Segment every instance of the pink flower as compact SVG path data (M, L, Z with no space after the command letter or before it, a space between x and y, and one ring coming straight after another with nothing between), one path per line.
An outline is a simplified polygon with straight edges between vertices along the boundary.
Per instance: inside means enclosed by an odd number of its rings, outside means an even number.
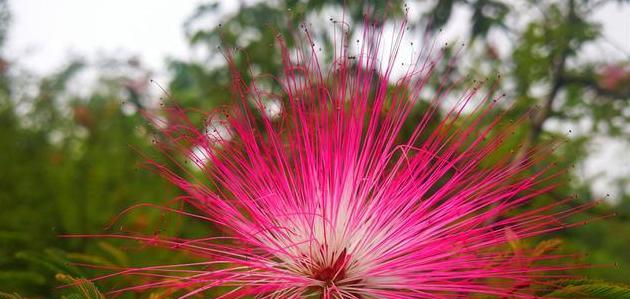
M626 83L625 86L627 86L627 83L630 82L630 68L619 65L606 65L600 73L599 78L599 86L606 90L611 91L616 91Z
M427 46L412 64L394 60L400 48L404 23L392 40L383 39L380 28L366 21L363 36L354 55L345 38L336 46L334 64L324 68L317 57L318 49L306 34L304 50L290 53L279 38L283 50L284 74L275 80L283 92L277 94L262 90L256 83L243 82L228 55L238 107L208 113L205 128L195 127L182 109L172 108L169 118L154 118L165 137L158 147L180 168L174 169L154 160L149 163L187 194L182 200L197 210L196 214L180 210L171 210L209 223L221 231L221 236L190 240L154 236L114 235L193 254L204 259L200 263L134 268L111 274L145 276L151 280L118 291L144 291L156 288L170 289L184 298L227 286L224 298L251 296L270 298L461 298L476 294L530 299L536 286L548 285L550 278L564 277L567 266L556 260L567 256L535 254L519 245L520 240L573 226L564 220L590 206L562 210L564 201L541 207L528 207L531 200L557 187L559 173L550 165L539 165L551 150L529 149L515 159L518 148L504 144L511 133L525 118L506 124L492 96L481 92L482 83L456 97L451 91L456 83L445 83L433 90L421 115L413 114L427 89L441 55ZM441 117L440 105L448 98L459 100L453 109ZM404 68L406 74L395 81L392 74L395 68ZM188 166L178 158L181 153L190 159ZM275 113L267 113L269 103L275 103ZM392 48L383 56L383 45Z

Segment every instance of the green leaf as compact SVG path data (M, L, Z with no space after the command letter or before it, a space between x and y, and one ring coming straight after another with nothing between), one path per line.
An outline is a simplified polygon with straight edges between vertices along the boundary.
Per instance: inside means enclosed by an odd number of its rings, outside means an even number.
M16 293L11 294L2 292L0 292L0 299L23 299L25 298Z
M96 299L104 299L106 298L91 281L83 278L75 278L69 275L61 274L61 273L56 275L56 279L61 282L65 283L73 287L79 291L82 296L77 296L77 294L73 294L68 296L67 298L73 298Z
M124 251L114 246L109 243L103 241L98 243L98 246L104 251L108 253L109 253L118 265L128 265L128 258Z
M430 28L433 30L440 29L446 25L451 16L455 2L458 2L454 0L445 0L441 1L438 1L433 8L426 16L431 18L431 23Z
M571 282L566 286L553 291L544 296L548 298L599 298L622 299L630 299L630 286L609 283L600 281L584 280L569 281Z
M60 250L54 249L45 249L43 253L34 251L22 251L15 254L16 258L24 260L29 262L30 264L38 266L53 273L69 273L75 275L80 275L81 273L77 268L71 265L66 257L67 255L66 253Z
M546 240L539 243L534 250L532 256L541 256L548 253L553 251L560 247L563 243L563 241L559 239L549 239L551 240Z
M4 271L0 271L0 285L16 285L20 284L43 285L46 283L46 277L34 271L12 270Z

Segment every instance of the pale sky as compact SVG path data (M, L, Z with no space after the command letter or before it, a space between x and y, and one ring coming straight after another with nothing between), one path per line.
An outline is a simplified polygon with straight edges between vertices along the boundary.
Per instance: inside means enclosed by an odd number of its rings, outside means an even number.
M100 54L138 54L151 67L159 69L164 66L164 58L170 56L185 58L194 56L187 43L182 27L184 22L203 1L198 0L14 0L9 0L9 5L13 15L13 22L11 26L5 51L9 58L16 58L28 69L42 74L56 69L67 59L69 54L79 54L93 59ZM589 55L606 57L617 58L630 55L630 5L621 5L611 4L602 9L593 17L603 23L605 36L614 45L603 45L603 49L589 49ZM452 35L457 36L461 30L466 30L468 14L462 10L455 10ZM221 5L236 7L236 1L229 0ZM614 48L624 49L619 51Z
M13 20L4 51L4 56L12 61L20 61L19 66L37 74L45 74L59 69L70 55L79 55L93 61L100 56L128 57L133 54L142 57L142 61L157 72L159 78L164 74L164 61L166 57L176 57L186 59L195 58L195 53L187 44L182 25L202 1L197 0L8 0ZM603 24L605 42L586 48L585 55L587 59L610 61L630 60L630 5L611 4L598 11L593 17ZM592 157L585 162L585 176L598 176L601 171L604 175L594 185L595 191L600 194L609 193L612 187L609 183L610 178L630 176L630 146L626 143L616 143L606 139L596 141L601 145L594 149ZM449 31L455 36L462 35L467 28L466 22L470 13L460 9L454 12L454 21ZM226 1L226 6L235 7L238 1Z
M10 58L16 58L29 69L38 73L45 73L56 69L64 63L70 53L82 55L90 59L99 55L134 54L142 56L143 61L153 68L163 67L166 56L188 57L190 52L182 27L184 20L194 12L200 0L22 0L9 0L9 5L13 15L13 22L9 32L6 52Z

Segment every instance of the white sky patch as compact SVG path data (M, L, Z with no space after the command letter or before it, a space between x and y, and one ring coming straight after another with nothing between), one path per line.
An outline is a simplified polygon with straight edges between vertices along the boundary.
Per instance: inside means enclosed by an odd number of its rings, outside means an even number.
M192 55L181 24L190 16L201 1L195 0L180 0L176 2L168 0L110 0L106 1L92 0L15 0L9 2L13 18L5 51L9 56L22 62L29 69L39 73L45 73L55 70L66 62L68 57L72 55L95 57L100 53L118 56L122 54L139 55L150 66L157 69L164 67L164 59L169 56L186 58Z
M198 145L193 147L189 155L189 158L192 163L189 163L190 167L195 170L203 170L206 164L210 158L211 153L206 147L200 146Z
M272 99L274 100L268 100L263 102L265 112L268 117L272 119L276 119L281 115L282 109L282 103L278 100Z
M630 148L630 142L606 137L597 137L590 143L590 157L584 163L584 167L581 174L586 180L592 180L591 186L596 195L604 198L613 202L620 202L618 197L625 187L625 192L630 191L629 181L630 179L630 155L627 153Z
M224 119L216 118L212 118L208 123L206 129L207 133L206 133L210 141L223 142L231 140L233 137L232 131Z
M222 142L227 142L233 138L233 132L227 125L226 121L223 118L216 118L209 119L206 127L205 138L202 142L207 144L198 144L192 147L188 155L189 160L192 162L191 167L196 170L203 170L205 166L211 159L215 147L220 147Z

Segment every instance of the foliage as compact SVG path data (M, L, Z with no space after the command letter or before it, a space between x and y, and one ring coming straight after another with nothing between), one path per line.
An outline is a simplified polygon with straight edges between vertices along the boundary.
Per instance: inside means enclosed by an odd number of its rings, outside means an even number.
M630 298L630 286L618 284L609 283L602 281L583 279L579 280L566 280L556 283L557 288L543 295L543 297L556 298L602 298L619 299Z
M74 288L79 292L65 296L67 299L73 298L96 299L104 299L106 298L96 287L93 283L88 280L83 278L79 279L72 277L68 275L60 274L56 275L57 280L67 284L69 286Z

